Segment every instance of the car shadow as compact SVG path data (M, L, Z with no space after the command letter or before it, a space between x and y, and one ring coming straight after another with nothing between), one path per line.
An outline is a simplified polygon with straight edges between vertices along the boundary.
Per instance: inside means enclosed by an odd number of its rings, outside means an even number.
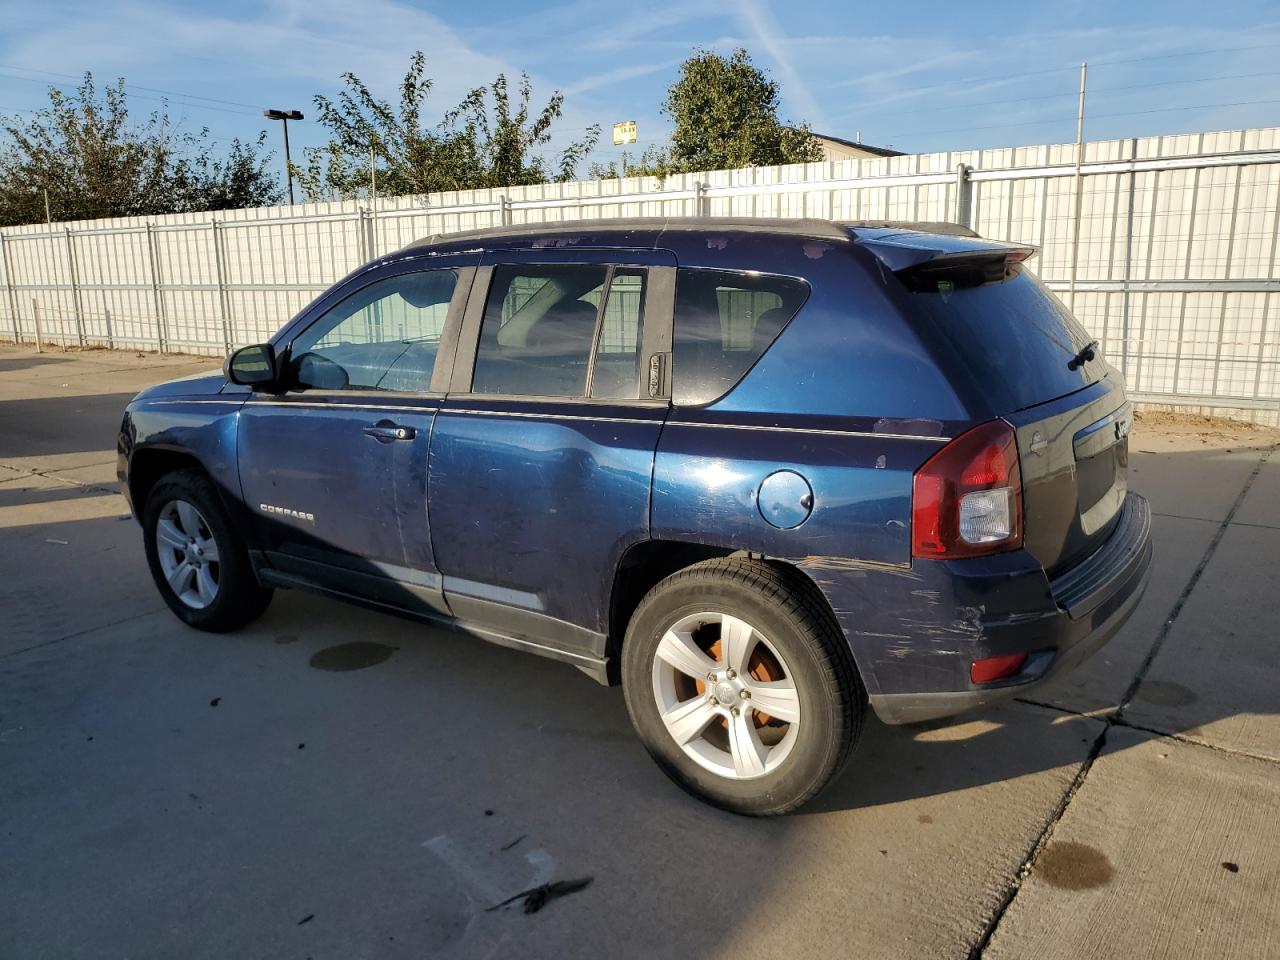
M0 374L28 369L40 366L65 362L54 356L46 356L38 354L31 354L23 356L0 357Z
M828 911L859 910L868 924L903 907L904 891L927 891L943 913L968 896L992 907L1003 885L973 867L1020 829L1008 869L1013 870L1107 727L1101 719L1015 701L957 718L906 727L890 727L869 715L845 773L796 815L765 821L734 816L698 803L669 783L634 738L620 691L599 686L568 667L493 645L471 636L293 591L280 591L263 619L237 633L215 637L188 629L162 607L146 572L139 527L103 497L100 516L75 520L76 497L33 487L7 493L0 484L0 601L31 651L0 659L0 711L7 729L20 729L11 788L0 787L0 811L28 830L15 851L17 876L79 931L78 903L115 904L142 943L160 944L162 921L179 930L178 914L210 921L209 890L225 908L246 913L296 887L315 897L327 882L339 887L334 910L377 914L388 901L405 900L440 933L427 955L502 955L477 945L476 933L509 921L485 909L501 897L468 886L480 865L500 864L506 894L527 886L528 853L555 851L559 879L593 874L595 884L515 932L506 955L548 954L556 931L568 931L580 949L651 956L717 955L764 929L785 903L784 929L824 927ZM1127 637L1140 669L1198 564L1191 556L1175 591L1144 596L1141 632ZM1221 448L1159 454L1160 474L1214 474ZM151 901L145 877L172 878L155 860L164 849L182 851L184 886ZM1245 698L1222 706L1215 718L1277 714L1277 703ZM475 862L456 864L426 844L443 835L473 850ZM95 879L90 859L127 865L130 885ZM70 837L106 838L53 855L70 822ZM790 902L783 892L794 881L810 900ZM1193 733L1191 723L1169 723L1162 733ZM1154 508L1176 514L1179 502L1166 498ZM767 873L738 868L740 859L767 866ZM115 946L127 930L94 941Z
M0 460L6 459L87 453L102 451L104 459L114 456L116 439L125 407L134 398L135 392L0 400Z

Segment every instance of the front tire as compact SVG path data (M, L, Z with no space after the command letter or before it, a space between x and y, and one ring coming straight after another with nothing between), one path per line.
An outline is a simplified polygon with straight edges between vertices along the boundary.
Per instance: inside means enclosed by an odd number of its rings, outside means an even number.
M188 625L209 632L222 632L239 629L263 614L271 599L272 591L259 585L252 571L246 547L234 531L211 481L198 470L181 470L162 477L149 492L143 512L143 526L146 555L154 581L169 608Z
M816 588L798 574L761 561L731 558L697 563L661 581L640 603L629 624L622 652L622 681L629 714L642 741L659 766L683 789L719 807L742 814L761 816L790 813L816 795L841 769L856 744L867 700L843 636Z

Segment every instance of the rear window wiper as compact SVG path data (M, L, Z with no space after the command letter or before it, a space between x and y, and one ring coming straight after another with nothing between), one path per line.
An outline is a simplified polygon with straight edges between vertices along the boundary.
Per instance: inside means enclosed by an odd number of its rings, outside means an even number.
M1096 350L1099 345L1099 341L1095 339L1088 342L1084 347L1079 350L1067 364L1068 369L1073 371L1084 365L1084 363L1093 361L1096 357Z

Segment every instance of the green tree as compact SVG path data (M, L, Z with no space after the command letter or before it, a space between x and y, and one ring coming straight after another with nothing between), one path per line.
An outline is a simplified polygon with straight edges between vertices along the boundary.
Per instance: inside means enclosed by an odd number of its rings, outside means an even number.
M0 147L0 226L45 221L45 194L52 220L69 220L148 215L265 205L278 202L282 195L276 176L267 170L271 155L265 149L265 131L252 143L235 139L225 156L215 155L206 129L193 133L176 130L164 106L138 125L130 123L123 78L99 93L89 72L72 94L50 87L48 104L24 122L5 118L0 124L4 137Z
M434 122L426 117L426 104L434 82L426 76L426 58L421 51L415 53L400 87L397 106L376 98L362 81L351 72L343 74L344 87L335 100L317 94L318 121L330 130L329 144L305 151L304 165L294 171L306 194L314 200L363 195L369 193L371 153L379 192L391 195L419 194L439 191L524 185L574 179L577 167L599 138L599 125L588 128L584 137L570 142L550 162L539 150L552 142L553 126L562 113L564 95L556 91L541 109L532 106L532 84L524 73L513 92L503 74L489 85L471 90L460 103Z
M756 66L745 49L738 48L727 58L712 51L698 50L681 65L678 79L669 89L661 110L675 125L669 148L650 148L635 160L624 153L621 162L593 166L592 175L601 178L638 175L666 176L677 173L818 161L822 155L820 145L805 124L783 124L779 119L779 85Z

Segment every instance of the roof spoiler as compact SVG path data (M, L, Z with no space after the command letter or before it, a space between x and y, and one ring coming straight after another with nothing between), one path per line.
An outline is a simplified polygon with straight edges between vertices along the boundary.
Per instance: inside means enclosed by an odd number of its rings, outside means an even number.
M1015 265L1036 255L1036 248L1023 244L985 240L967 227L954 224L955 229L947 232L924 231L921 224L915 229L887 226L849 226L854 242L864 247L895 274L909 290L919 293L931 293L944 289L951 290L1002 282L1011 275Z

